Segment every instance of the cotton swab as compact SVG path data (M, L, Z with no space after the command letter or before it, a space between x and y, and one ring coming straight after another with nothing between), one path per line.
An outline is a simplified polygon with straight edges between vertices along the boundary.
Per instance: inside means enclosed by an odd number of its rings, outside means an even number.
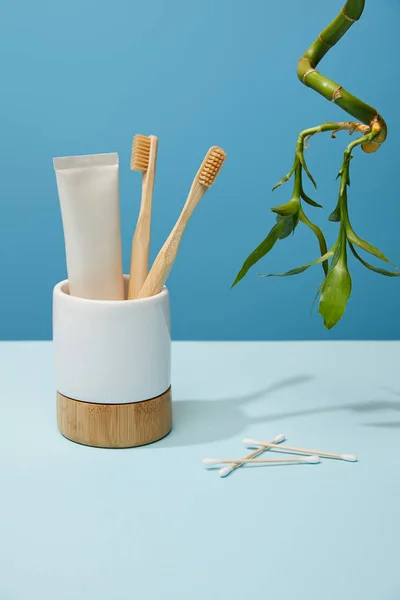
M320 462L320 457L315 455L316 456L309 456L298 458L287 458L251 459L240 459L241 464L251 463L260 464L293 463L304 463L315 464ZM202 462L206 468L220 464L230 464L236 461L233 459L227 459L209 458L205 458Z
M242 460L252 459L265 451L269 449L270 446L266 447L262 446L264 447L259 448L242 459L233 463L231 466L220 469L219 473L220 477L225 477L238 468L243 464ZM272 445L278 444L286 440L285 436L281 433L276 436L268 445Z
M279 449L283 452L290 452L306 454L313 455L317 455L324 458L328 458L342 460L350 462L356 462L358 458L354 455L348 454L337 454L326 452L288 446L280 446ZM244 445L248 448L260 447L269 448L273 447L274 444L268 443L246 438L243 441Z

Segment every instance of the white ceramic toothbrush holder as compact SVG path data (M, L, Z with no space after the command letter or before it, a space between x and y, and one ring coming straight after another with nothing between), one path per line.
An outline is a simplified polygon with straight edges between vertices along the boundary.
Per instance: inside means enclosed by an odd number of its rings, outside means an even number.
M57 396L57 417L59 430L67 438L79 443L97 447L116 448L139 446L159 440L170 432L172 425L172 410L170 381L171 347L169 298L167 288L155 296L136 300L93 300L69 296L68 280L56 284L53 293L53 339ZM124 276L127 293L128 277Z

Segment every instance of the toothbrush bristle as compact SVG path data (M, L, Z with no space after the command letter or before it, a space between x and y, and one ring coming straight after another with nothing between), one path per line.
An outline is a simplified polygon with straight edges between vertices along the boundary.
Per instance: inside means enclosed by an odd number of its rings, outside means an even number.
M131 161L131 170L142 172L147 171L149 162L151 141L150 137L139 134L136 134L133 139Z
M198 182L202 185L208 188L214 183L219 172L223 164L226 157L226 153L221 148L217 146L213 146L208 152L203 162L202 167L198 176Z

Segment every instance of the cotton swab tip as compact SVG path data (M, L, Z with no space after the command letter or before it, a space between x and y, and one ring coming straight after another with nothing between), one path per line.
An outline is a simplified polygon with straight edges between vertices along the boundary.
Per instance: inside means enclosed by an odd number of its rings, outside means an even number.
M243 444L248 448L257 448L262 446L264 445L254 439L246 438L243 440Z
M350 462L355 462L357 461L357 457L355 455L347 454L341 454L340 457L342 460Z
M248 448L254 448L263 447L265 444L259 441L250 438L246 438L243 440L243 444ZM286 440L286 438L284 434L280 433L275 437L271 443L273 444L277 444L282 442Z
M202 462L205 467L207 467L220 464L220 459L214 458L204 458Z
M311 464L315 464L320 463L320 457L316 455L310 455L312 456L308 456L301 460L304 462Z
M219 475L221 478L225 477L231 473L232 469L231 467L225 467L221 469L220 468Z

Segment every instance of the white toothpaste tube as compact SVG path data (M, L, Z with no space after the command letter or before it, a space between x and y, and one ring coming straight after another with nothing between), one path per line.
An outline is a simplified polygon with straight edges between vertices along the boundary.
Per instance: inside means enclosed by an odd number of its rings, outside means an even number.
M119 166L117 153L53 158L56 175L64 233L66 253L66 260L70 295L84 298L102 300L124 300L124 284L122 266L122 255L120 225L119 184Z

